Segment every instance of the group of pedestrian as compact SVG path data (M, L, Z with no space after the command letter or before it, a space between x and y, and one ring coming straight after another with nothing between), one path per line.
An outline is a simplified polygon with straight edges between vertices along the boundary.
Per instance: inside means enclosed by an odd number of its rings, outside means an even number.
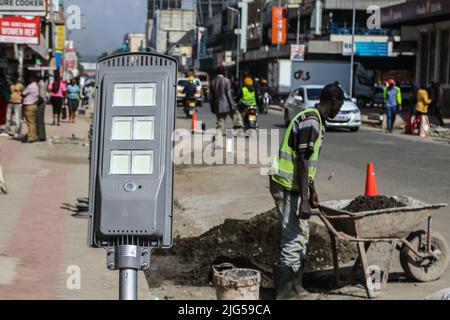
M4 124L4 126L0 136L11 136L15 139L20 140L24 143L32 143L46 140L45 119L45 110L48 93L53 109L53 121L52 125L60 126L61 115L65 97L67 97L69 112L69 123L74 123L76 111L78 109L80 98L80 89L75 79L72 79L71 84L67 86L60 78L58 72L55 72L55 79L52 84L47 84L48 76L38 76L32 73L29 74L26 80L26 86L20 80L17 75L13 77L11 84L8 84L4 76L0 74L0 114L5 113L3 124L0 118L0 126ZM26 122L27 130L26 135L21 135L22 129L22 121Z
M260 97L260 95L270 91L268 84L266 80L259 81L258 79L247 76L243 79L243 85L241 86L239 79L235 79L233 83L225 74L225 70L222 66L217 69L217 75L210 85L210 101L212 113L216 115L217 121L217 129L225 135L225 123L228 116L233 120L233 129L242 129L248 108L254 106L258 106L259 111Z
M426 85L422 85L417 89L415 102L413 101L408 101L409 106L408 106L405 129L405 133L410 134L416 134L425 137L430 126L430 122L429 117L434 116L437 118L440 126L445 126L445 125L442 113L445 105L443 89L439 83L433 82L429 89ZM397 113L402 111L402 105L404 101L402 91L393 79L389 79L384 90L385 112L386 116L387 132L392 133Z
M20 80L17 75L13 77L11 84L8 84L4 76L1 77L2 98L7 101L6 108L6 117L3 130L0 136L12 136L16 139L21 140L25 143L33 143L39 141L45 141L46 137L44 117L45 113L46 83L44 78L31 73L27 76L26 87ZM25 122L28 130L26 135L21 136L22 118Z

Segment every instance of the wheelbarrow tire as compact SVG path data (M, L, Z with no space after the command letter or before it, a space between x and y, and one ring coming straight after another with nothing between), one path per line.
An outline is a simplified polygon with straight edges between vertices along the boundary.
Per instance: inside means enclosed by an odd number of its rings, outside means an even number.
M409 278L422 282L429 282L437 280L445 271L448 264L449 255L449 251L447 243L444 237L437 232L433 232L431 236L432 251L440 250L439 260L430 261L428 265L422 265L423 260L418 257L406 246L403 247L400 253L400 261L402 267ZM420 248L427 245L427 234L423 229L410 234L407 239L415 249L421 252L425 252Z

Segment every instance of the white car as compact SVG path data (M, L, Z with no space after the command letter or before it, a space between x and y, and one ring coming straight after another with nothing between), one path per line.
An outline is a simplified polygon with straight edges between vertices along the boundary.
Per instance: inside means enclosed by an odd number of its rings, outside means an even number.
M183 93L182 92L188 80L187 78L179 78L177 82L177 102L178 106L183 104L183 99L185 98L185 94ZM195 97L200 100L202 97L202 85L200 79L196 78L195 77L194 81L196 85L196 92Z
M288 126L291 121L298 113L319 103L321 94L321 93L325 85L305 85L296 89L291 92L284 105L284 117L286 126ZM361 113L355 102L345 93L344 103L338 115L332 119L327 119L325 124L327 128L346 128L354 132L358 131L361 125Z

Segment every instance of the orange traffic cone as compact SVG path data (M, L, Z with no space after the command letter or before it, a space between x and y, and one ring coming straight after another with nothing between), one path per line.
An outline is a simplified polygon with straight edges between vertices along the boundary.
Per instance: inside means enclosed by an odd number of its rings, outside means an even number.
M192 120L191 127L192 133L194 133L198 131L197 115L195 110L192 116Z
M367 167L367 174L366 183L365 196L372 197L373 197L378 195L376 182L376 178L374 169L374 165L373 163L369 163Z

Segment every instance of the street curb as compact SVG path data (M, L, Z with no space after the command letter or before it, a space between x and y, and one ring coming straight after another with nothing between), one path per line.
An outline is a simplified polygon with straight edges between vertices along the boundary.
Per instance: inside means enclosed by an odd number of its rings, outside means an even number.
M272 110L282 112L284 111L284 108L280 106L274 105L270 105L269 108L269 110Z

